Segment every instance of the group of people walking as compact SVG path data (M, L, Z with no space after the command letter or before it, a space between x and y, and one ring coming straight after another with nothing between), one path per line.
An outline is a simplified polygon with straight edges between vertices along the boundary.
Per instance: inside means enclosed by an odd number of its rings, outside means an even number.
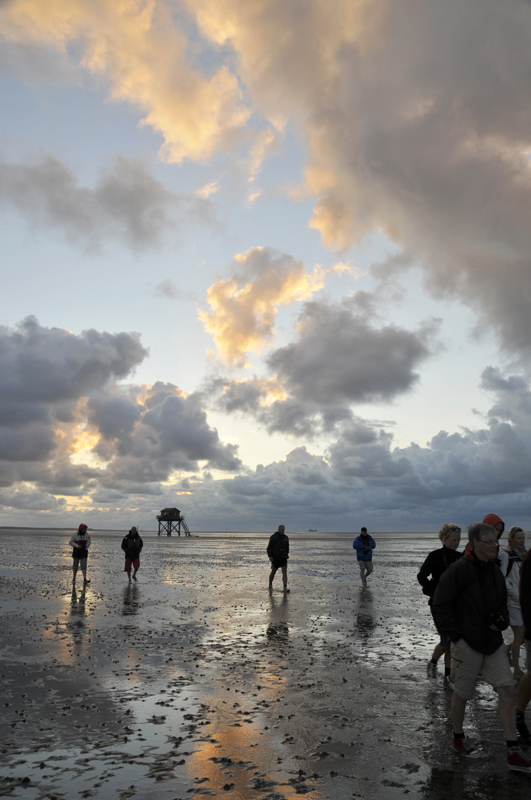
M73 549L72 553L73 563L73 578L72 582L75 586L78 569L80 568L83 576L83 585L85 586L91 582L87 577L87 565L88 553L91 543L91 538L89 534L87 525L82 523L78 526L78 531L71 536L69 544ZM129 583L137 580L136 576L140 566L140 556L143 546L143 541L134 525L123 539L121 544L121 548L125 555L125 561L124 570L128 576Z
M441 547L428 555L417 576L424 592L429 598L429 607L440 638L427 665L428 681L438 684L437 670L439 659L444 661L443 686L452 690L451 715L453 726L452 747L464 758L478 758L482 753L465 738L463 727L467 703L473 696L480 677L497 691L499 698L499 712L507 743L507 764L510 769L531 773L531 761L522 749L522 745L531 745L531 734L525 722L525 710L531 698L531 549L526 551L526 534L520 526L513 526L508 532L506 548L499 545L506 525L496 514L488 514L482 521L468 527L468 542L463 552L459 551L461 528L454 523L444 524L439 532ZM271 593L276 572L281 570L284 593L289 593L287 567L289 556L289 541L284 525L280 525L267 544L267 555L270 561L269 588ZM87 561L91 541L86 524L81 524L70 540L73 560L73 585L80 567L84 585L88 584ZM137 580L143 541L134 526L123 539L121 545L125 558L124 570L130 583ZM363 588L373 571L372 554L377 544L364 526L352 545L356 552ZM513 633L512 641L506 644L501 633L510 626ZM525 673L520 666L520 650L525 644Z
M499 546L505 524L496 514L488 514L483 521L468 527L468 542L463 552L458 552L462 530L456 524L444 524L439 533L442 547L429 554L418 573L418 580L429 599L429 604L440 639L427 666L427 677L433 683L437 683L437 665L440 658L444 658L444 685L452 690L451 715L454 729L452 746L461 756L477 759L482 753L465 738L463 727L467 703L473 696L479 676L497 691L499 698L499 712L507 743L507 764L510 769L531 773L531 761L520 747L531 744L531 734L525 722L525 710L531 698L531 550L525 550L525 532L517 525L508 531L507 547ZM525 674L520 668L520 649L523 643L526 651ZM501 633L510 626L513 632L513 640L507 645Z

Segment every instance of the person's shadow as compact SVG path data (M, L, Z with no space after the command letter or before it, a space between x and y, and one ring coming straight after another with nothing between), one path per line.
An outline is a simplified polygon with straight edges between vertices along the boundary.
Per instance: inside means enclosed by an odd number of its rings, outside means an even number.
M84 616L86 610L85 608L86 590L84 587L78 596L76 588L77 587L73 586L71 596L71 607L70 612L72 616Z
M123 598L122 615L125 616L135 615L140 607L139 598L140 593L138 584L136 582L127 585L124 589Z
M355 622L355 628L366 643L376 627L376 623L374 614L373 597L371 590L364 587L359 600Z

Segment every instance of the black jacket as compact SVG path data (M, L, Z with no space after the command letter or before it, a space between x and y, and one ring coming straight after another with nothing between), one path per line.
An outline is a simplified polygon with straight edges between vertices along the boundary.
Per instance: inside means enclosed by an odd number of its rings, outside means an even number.
M443 545L443 547L431 552L424 561L417 576L418 581L422 587L423 593L429 597L429 605L431 606L433 602L433 596L443 573L450 566L463 556L463 553L447 547Z
M134 560L138 558L143 547L143 539L137 534L133 536L128 535L124 537L121 546L122 549L125 553L125 557L130 560Z
M492 612L500 614L504 621L504 628L508 627L509 617L506 603L507 595L505 580L499 568L491 561L480 561L473 553L469 553L448 568L442 575L433 598L433 610L438 630L448 636L453 643L463 638L471 648L486 655L494 653L504 641L501 632L493 630L489 627L489 616Z
M270 537L267 549L267 555L275 561L281 561L289 559L289 537L284 533L277 531Z

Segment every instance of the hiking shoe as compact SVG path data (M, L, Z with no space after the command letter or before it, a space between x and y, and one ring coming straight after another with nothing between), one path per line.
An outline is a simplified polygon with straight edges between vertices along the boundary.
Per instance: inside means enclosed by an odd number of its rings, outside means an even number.
M521 742L526 745L531 745L531 734L527 726L524 718L517 716L516 726L518 732L518 736Z
M435 685L438 683L437 674L437 664L430 660L427 665L427 677L430 682Z
M454 686L452 681L450 675L445 675L443 679L443 684L445 688L452 691L454 690Z
M86 579L82 582L85 584L86 584L90 583L90 579Z
M519 747L508 748L507 753L507 764L509 769L524 772L531 773L531 760L527 759Z
M133 575L132 578L133 581L137 581L137 579L135 575Z
M462 756L468 758L477 758L481 757L481 751L469 745L464 738L453 737L452 748Z
M284 593L290 593L290 589L286 586L285 585L283 589Z

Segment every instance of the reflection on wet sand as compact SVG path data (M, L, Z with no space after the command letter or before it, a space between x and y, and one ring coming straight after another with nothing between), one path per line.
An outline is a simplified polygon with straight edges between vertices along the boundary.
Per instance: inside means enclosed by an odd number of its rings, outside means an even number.
M126 584L123 590L123 598L122 615L125 616L135 615L139 608L140 589L137 583Z

